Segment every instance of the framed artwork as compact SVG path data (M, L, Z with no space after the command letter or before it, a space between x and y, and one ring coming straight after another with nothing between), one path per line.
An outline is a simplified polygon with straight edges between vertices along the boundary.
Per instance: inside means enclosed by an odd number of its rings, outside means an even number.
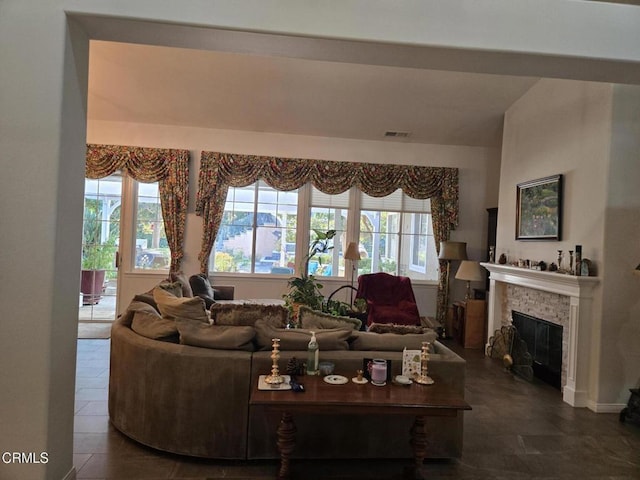
M517 184L516 227L516 240L561 240L562 212L562 174L556 175Z

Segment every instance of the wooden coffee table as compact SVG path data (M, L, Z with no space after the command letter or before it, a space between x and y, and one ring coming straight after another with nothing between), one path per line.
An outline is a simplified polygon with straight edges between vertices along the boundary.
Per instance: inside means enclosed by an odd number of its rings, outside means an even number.
M462 411L471 409L462 396L443 384L439 384L438 376L431 375L435 381L435 385L423 386L415 383L409 386L389 384L381 388L370 384L359 385L350 381L346 384L336 385L326 383L319 376L304 376L299 378L305 389L305 393L297 393L290 391L270 391L258 390L256 381L251 393L250 406L263 406L266 410L279 412L282 416L277 431L277 446L280 453L281 462L278 479L286 479L290 477L290 458L295 446L295 436L296 430L293 418L298 415L342 414L347 415L402 415L415 417L409 441L414 453L414 463L409 472L410 478L421 478L421 466L426 455L427 447L425 431L426 416L459 416Z

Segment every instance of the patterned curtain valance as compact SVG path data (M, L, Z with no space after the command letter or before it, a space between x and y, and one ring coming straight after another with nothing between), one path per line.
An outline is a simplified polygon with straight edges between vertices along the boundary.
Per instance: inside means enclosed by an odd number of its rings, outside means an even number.
M428 167L283 158L212 152L202 152L195 212L203 217L204 227L201 250L199 257L202 273L208 272L208 261L222 218L228 187L247 186L261 179L277 190L293 190L309 182L325 194L339 194L355 186L368 195L379 197L388 195L400 188L409 196L420 199L431 198L436 245L449 238L449 232L458 226L458 168Z
M443 202L442 207L452 228L457 227L458 215L458 168L409 166L388 164L378 164L283 158L211 152L202 152L196 211L201 216L207 202L216 197L218 186L233 187L247 186L261 179L277 190L293 190L309 182L322 192L328 194L336 194L344 192L354 185L369 196L380 197L388 195L400 188L410 197L422 199L437 197Z
M171 254L171 272L179 271L182 258L184 254L183 249L188 197L188 166L190 154L188 150L147 148L126 146L88 144L87 148L85 177L92 179L104 178L119 170L140 182L159 182L160 199L165 230Z

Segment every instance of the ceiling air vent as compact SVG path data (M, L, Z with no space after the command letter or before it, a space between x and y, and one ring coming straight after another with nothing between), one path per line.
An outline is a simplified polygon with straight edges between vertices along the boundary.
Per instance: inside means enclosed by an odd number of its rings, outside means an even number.
M389 138L393 137L398 138L407 138L409 137L411 133L410 132L402 131L386 131L384 134L385 137L389 137Z

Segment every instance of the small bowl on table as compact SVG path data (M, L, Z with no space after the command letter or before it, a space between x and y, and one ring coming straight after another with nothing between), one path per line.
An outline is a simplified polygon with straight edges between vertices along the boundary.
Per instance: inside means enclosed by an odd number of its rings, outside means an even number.
M333 374L335 366L333 362L324 361L320 361L318 365L318 369L320 373L320 375L325 376Z
M393 382L399 385L407 386L413 383L413 382L410 377L403 375L396 375Z

